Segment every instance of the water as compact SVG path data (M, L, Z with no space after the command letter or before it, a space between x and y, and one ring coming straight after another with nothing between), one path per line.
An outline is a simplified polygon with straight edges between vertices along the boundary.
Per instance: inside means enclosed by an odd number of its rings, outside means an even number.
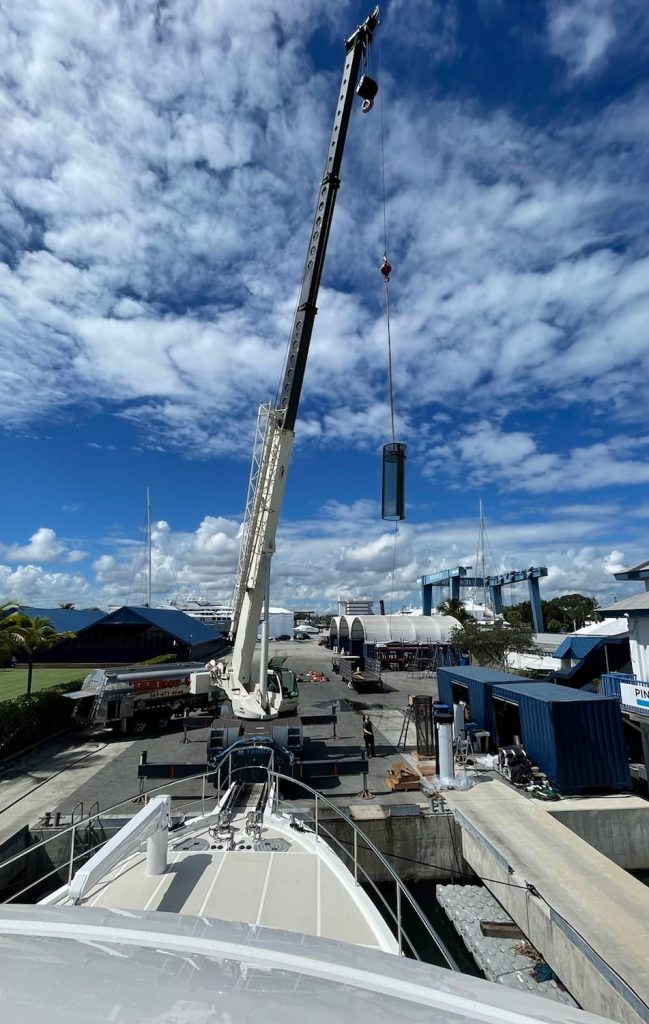
M469 953L449 920L437 901L434 882L428 881L406 883L408 890L458 965L462 973L482 978L484 976ZM419 957L424 961L440 967L448 967L447 963L417 915L406 900L402 900L403 928L416 947ZM396 902L394 886L390 883L380 883L377 887L393 910ZM404 951L410 956L408 946L404 942Z

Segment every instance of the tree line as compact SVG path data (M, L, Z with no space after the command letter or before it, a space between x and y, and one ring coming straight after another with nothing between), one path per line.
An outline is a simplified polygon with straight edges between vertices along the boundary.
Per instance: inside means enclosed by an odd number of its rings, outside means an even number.
M598 604L596 598L574 593L541 601L544 625L547 632L558 633L570 633L582 628L588 621L598 621ZM503 615L506 621L512 624L532 626L533 622L530 602L526 601L515 605L511 605L503 608Z
M0 606L0 663L13 665L17 659L26 662L28 667L27 684L27 697L31 696L34 659L37 654L48 649L63 639L74 638L75 634L71 632L57 632L49 619L41 617L31 617L25 614L11 601Z
M449 639L452 644L471 656L479 665L493 666L502 669L507 668L509 655L541 653L534 639L532 614L530 601L503 608L503 617L487 624L476 622L459 598L449 598L440 604L437 609L441 614L453 616L460 624L452 629ZM578 594L569 594L542 602L545 629L549 632L568 633L580 629L589 621L597 619L597 601L593 598Z

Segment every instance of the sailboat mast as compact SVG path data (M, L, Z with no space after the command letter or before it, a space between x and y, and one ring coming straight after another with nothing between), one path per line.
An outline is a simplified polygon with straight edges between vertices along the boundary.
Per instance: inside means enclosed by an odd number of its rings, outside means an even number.
M151 508L150 489L148 486L146 490L147 510L146 526L147 546L147 601L146 606L151 608L152 588L152 549L151 526Z
M480 506L479 546L481 562L480 563L482 583L483 597L484 618L486 619L487 605L486 565L485 556L484 518L484 513L482 499L480 499L479 508Z

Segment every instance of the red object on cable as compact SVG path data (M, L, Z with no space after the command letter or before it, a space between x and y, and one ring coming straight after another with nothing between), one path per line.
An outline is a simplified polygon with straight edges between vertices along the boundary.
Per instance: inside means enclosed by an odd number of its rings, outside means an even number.
M387 257L388 256L384 255L382 264L380 270L381 274L387 279L389 279L392 269L392 267L388 261Z

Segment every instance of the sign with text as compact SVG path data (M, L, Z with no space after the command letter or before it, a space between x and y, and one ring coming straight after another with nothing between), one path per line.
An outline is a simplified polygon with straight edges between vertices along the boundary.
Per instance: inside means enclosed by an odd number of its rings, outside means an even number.
M168 690L190 686L189 676L183 679L154 679L134 680L130 683L130 687L134 692Z
M637 682L631 683L620 683L620 693L622 705L632 709L649 715L649 683Z

